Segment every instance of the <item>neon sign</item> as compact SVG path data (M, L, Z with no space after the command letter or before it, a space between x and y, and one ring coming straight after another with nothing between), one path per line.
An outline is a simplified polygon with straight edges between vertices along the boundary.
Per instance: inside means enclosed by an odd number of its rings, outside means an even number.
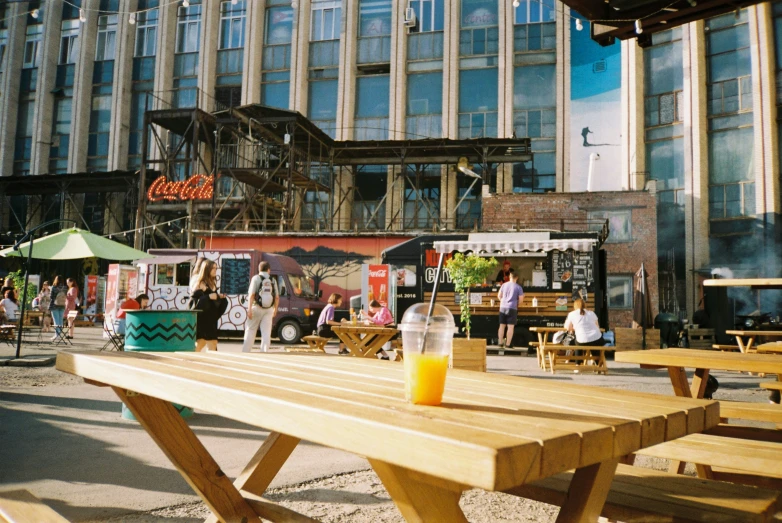
M214 186L214 177L199 174L182 181L168 181L165 176L158 177L150 186L147 193L147 198L149 202L168 201L181 201L211 199L213 194Z

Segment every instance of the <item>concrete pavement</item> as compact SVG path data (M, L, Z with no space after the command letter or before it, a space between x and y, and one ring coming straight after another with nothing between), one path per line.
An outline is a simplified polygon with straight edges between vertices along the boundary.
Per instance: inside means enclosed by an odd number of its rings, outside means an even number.
M8 386L10 373L42 372L38 369L0 367L0 489L27 488L71 521L101 520L135 511L145 511L197 500L196 496L151 439L136 422L120 418L121 404L110 389L86 385L49 367L37 382L55 384L43 386ZM536 377L672 395L667 373L639 369L635 366L609 362L610 374L605 376L542 373L537 367L535 358L522 356L488 356L488 368L492 372ZM265 439L267 432L208 414L198 413L187 422L228 475L234 478ZM274 487L295 484L331 475L368 468L367 461L354 455L304 442L299 446L273 483ZM748 401L765 401L766 394L758 388L759 377L730 373L716 373L722 385L714 399L727 398ZM98 330L78 329L74 348L96 348L102 345ZM240 352L240 342L220 342L220 350ZM25 354L55 354L52 348L25 349ZM7 355L8 347L2 347L0 357Z

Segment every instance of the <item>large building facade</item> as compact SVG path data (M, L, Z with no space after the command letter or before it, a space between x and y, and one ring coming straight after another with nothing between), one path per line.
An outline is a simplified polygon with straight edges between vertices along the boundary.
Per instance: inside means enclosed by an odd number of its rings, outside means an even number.
M257 103L301 112L336 140L504 137L530 137L535 158L530 163L502 164L481 183L436 165L403 174L398 168L373 166L336 172L332 193L307 193L311 215L324 198L333 200L329 227L336 230L392 229L396 231L473 229L479 226L483 193L517 193L655 190L658 203L658 255L661 285L677 304L661 303L662 307L694 310L698 302L697 273L721 265L736 269L761 266L767 273L778 271L779 221L781 210L777 104L782 102L782 3L767 3L652 35L649 47L641 48L632 40L602 48L590 40L588 23L557 0L522 0L516 8L510 0L105 0L0 2L0 175L7 177L136 170L140 167L145 110L196 107L208 111L227 106ZM121 194L88 193L79 197L15 196L2 199L2 230L18 230L52 215L80 213L93 228L111 232L132 229L133 203ZM592 209L589 218L609 219L613 241L632 241L631 210L609 205Z

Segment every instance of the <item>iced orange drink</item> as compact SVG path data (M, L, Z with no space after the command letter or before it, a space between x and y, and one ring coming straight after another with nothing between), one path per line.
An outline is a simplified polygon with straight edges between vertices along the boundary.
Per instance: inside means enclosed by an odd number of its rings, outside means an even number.
M448 366L449 354L412 353L405 355L404 361L405 379L405 388L406 400L414 404L436 406L441 404Z

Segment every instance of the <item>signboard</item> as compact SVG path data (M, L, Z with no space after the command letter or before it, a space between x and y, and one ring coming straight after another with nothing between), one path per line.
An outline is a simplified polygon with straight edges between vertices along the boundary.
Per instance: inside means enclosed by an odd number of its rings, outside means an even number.
M249 258L245 259L237 259L225 258L222 260L221 271L220 292L229 295L242 295L247 293L249 288L251 276L251 261Z
M372 300L377 300L383 306L388 307L388 301L389 265L375 265L369 264L368 270L367 303L371 303Z
M197 174L183 181L170 181L164 176L160 176L152 183L147 192L147 198L149 202L170 201L182 201L211 199L213 194L214 186L214 177L201 174Z
M98 314L98 275L87 275L85 278L85 295L84 314Z
M113 323L113 319L117 304L119 277L120 270L117 264L110 264L107 279L106 288L105 311L107 312L105 321L112 325Z

